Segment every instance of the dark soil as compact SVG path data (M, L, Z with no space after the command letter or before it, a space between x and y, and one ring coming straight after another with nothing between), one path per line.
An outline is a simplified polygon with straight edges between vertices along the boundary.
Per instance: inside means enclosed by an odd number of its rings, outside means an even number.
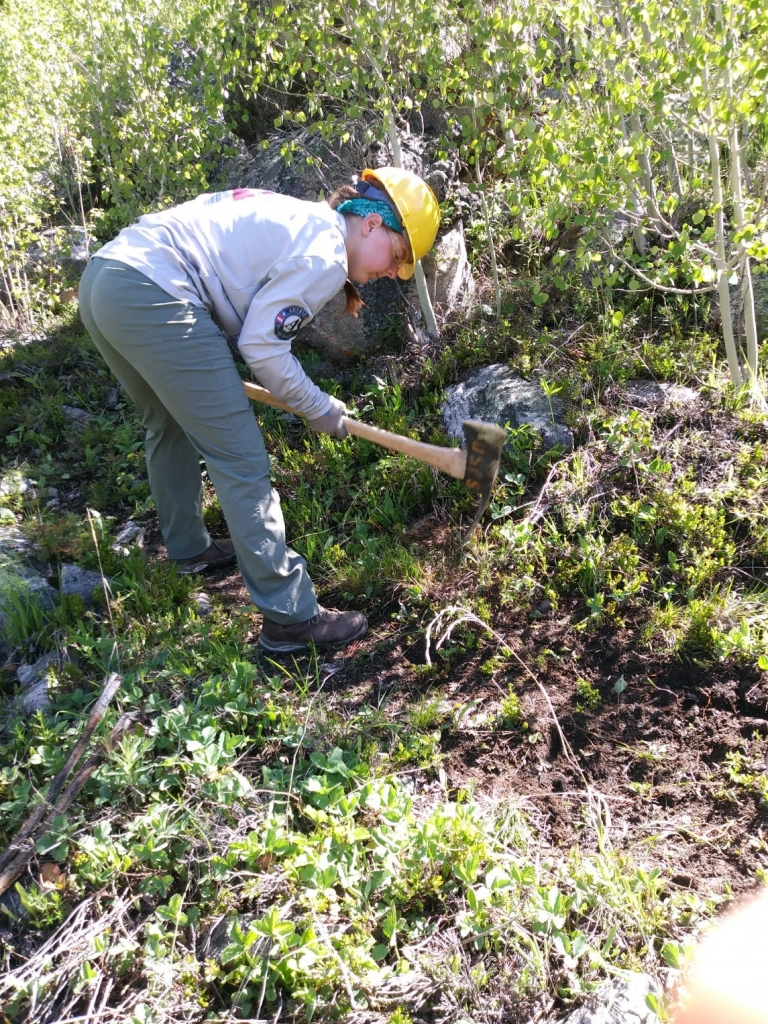
M474 701L473 709L455 727L447 714L442 721L442 766L452 789L470 788L479 801L492 805L514 800L530 811L545 842L565 850L571 845L594 846L595 836L585 829L582 812L587 786L604 798L613 846L645 866L659 865L670 883L704 895L745 892L756 887L756 870L768 871L768 809L743 774L765 772L768 755L768 674L733 662L708 662L666 654L651 654L641 644L632 623L602 625L599 629L583 629L584 607L575 600L569 607L514 615L492 624L531 674L514 659L506 659L500 671L491 676L481 668L502 646L473 625L447 656L434 651L435 672L425 675L424 635L407 631L391 618L391 607L371 617L370 635L346 649L325 654L324 689L330 708L344 718L384 699L389 714L397 718L423 696L442 699L448 709ZM249 599L237 573L222 573L206 580L206 591L233 605L246 605ZM519 697L524 724L498 722L500 703L511 686ZM576 685L586 679L600 694L600 706L585 710ZM744 755L740 782L729 776L725 756L734 750ZM557 722L533 677L549 695ZM259 617L255 614L252 638L258 637ZM571 752L563 748L560 730Z

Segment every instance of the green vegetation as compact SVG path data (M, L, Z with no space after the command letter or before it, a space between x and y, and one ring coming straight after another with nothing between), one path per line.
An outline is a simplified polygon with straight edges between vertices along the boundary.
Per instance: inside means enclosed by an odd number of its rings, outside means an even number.
M92 744L101 759L76 798L38 840L31 866L0 904L0 1001L9 1020L47 1022L104 1014L137 1024L201 1020L329 1020L366 1012L402 1024L429 1013L488 1020L538 1007L553 1017L626 968L671 983L728 887L683 882L658 826L720 859L705 878L768 880L768 817L764 722L768 663L768 439L763 400L766 349L757 350L749 301L735 302L736 291L766 266L765 20L758 0L707 6L512 4L502 10L471 4L253 6L8 0L0 8L0 315L0 528L18 528L51 572L73 563L110 577L108 603L90 610L74 597L49 610L24 597L4 605L0 771L0 847L9 843L62 767L111 671L124 680ZM437 345L317 380L373 424L443 445L442 391L473 368L500 361L566 403L575 449L543 451L530 427L512 429L483 529L460 544L474 501L461 484L355 438L332 442L266 408L258 408L292 543L307 558L323 603L360 606L373 620L372 636L342 654L270 661L254 647L259 624L236 581L218 582L206 615L197 599L205 581L181 576L153 552L112 546L127 518L156 530L138 421L62 296L70 272L51 256L56 238L76 224L103 241L138 214L215 186L223 157L276 128L320 132L335 145L358 119L371 140L412 130L433 110L444 118L442 146L459 164L466 195L445 200L446 222L463 213L470 259L486 300ZM16 669L51 651L49 709L26 718L18 704ZM696 389L689 404L631 407L623 388L636 377ZM722 816L710 831L674 814L674 800L691 791ZM610 825L629 805L649 826L630 835ZM713 701L728 727L708 718L708 748L695 728ZM730 325L721 341L710 303L716 289ZM211 530L226 528L210 487L204 509ZM693 740L701 744L698 770L678 762ZM285 158L297 158L298 135L284 132ZM316 355L299 351L310 374L323 378ZM629 226L617 243L615 213Z
M536 830L514 803L494 811L463 790L428 802L404 780L441 778L444 741L473 727L477 709L469 698L452 708L438 696L453 669L485 643L467 625L453 630L427 680L433 691L404 705L381 697L339 706L332 696L333 665L311 658L282 666L255 655L252 613L221 604L201 619L193 581L133 550L124 556L111 550L115 526L129 514L150 517L136 419L123 401L103 410L110 383L85 337L66 326L46 345L28 345L4 356L6 372L19 373L15 390L1 390L6 479L32 478L38 497L7 490L4 521L20 524L48 558L103 568L112 578L109 615L64 605L52 612L21 606L7 619L6 640L30 660L47 650L68 651L68 660L52 672L52 714L7 719L3 734L2 840L9 841L72 745L104 676L116 668L125 679L109 721L130 711L136 722L37 847L38 858L62 868L57 886L22 880L14 915L22 928L54 929L78 908L96 922L95 893L124 893L87 948L60 952L12 997L22 1020L33 982L52 999L60 977L75 977L72 1008L108 976L123 978L122 1003L136 1021L176 1019L179 998L218 1018L229 1006L256 1018L285 1004L317 1018L347 1008L411 1006L439 990L461 992L468 1008L479 997L462 988L466 959L524 996L547 992L568 1004L618 966L660 971L709 907L699 896L667 888L661 875L613 848L599 816L588 810L583 849L539 859ZM333 444L260 409L292 533L328 599L386 608L393 629L415 638L451 595L445 585L464 559L462 592L488 622L541 599L579 602L575 626L587 631L634 617L644 650L755 660L768 654L766 600L739 578L764 550L766 507L762 429L725 389L711 388L706 401L727 420L729 460L700 492L696 459L710 471L712 438L693 424L675 432L675 452L664 450L669 421L607 410L586 398L602 363L581 358L561 379L571 395L582 393L581 446L571 456L532 457L529 447L513 449L494 495L497 516L461 555L456 527L449 547L424 547L408 528L441 502L455 523L470 506L458 485L355 439ZM409 403L398 385L352 379L346 399L360 393L369 420L434 439L440 427L429 379ZM502 685L491 725L536 745L542 737L514 683L520 669L503 647L483 662L483 676ZM739 752L729 760L722 784L764 798L764 777ZM75 489L99 515L46 509L49 486ZM514 359L545 359L553 345L547 332L508 341ZM609 697L576 673L575 710L594 716ZM66 429L60 411L62 390L94 414L87 426ZM422 951L452 935L461 950L435 973ZM377 658L375 643L345 670L355 672ZM213 526L221 517L211 493L206 512ZM537 523L530 511L546 499L550 511ZM446 358L463 360L461 338Z

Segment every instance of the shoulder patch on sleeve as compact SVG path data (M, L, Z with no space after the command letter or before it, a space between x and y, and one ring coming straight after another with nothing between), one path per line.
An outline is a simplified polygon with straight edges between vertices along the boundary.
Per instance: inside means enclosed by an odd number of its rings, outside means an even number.
M275 319L274 332L277 337L282 340L292 340L301 328L311 320L311 313L300 305L289 305L280 310Z

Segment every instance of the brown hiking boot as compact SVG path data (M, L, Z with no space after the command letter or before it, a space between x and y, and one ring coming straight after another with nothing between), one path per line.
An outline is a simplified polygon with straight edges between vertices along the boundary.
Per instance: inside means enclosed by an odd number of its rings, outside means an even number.
M313 641L317 646L346 644L365 635L368 629L367 619L362 613L351 611L342 611L320 608L318 614L303 622L284 624L279 624L264 618L262 629L258 642L261 647L272 653L285 653L305 648Z
M229 565L236 561L233 543L229 538L211 542L205 552L191 558L175 560L179 574L197 574Z

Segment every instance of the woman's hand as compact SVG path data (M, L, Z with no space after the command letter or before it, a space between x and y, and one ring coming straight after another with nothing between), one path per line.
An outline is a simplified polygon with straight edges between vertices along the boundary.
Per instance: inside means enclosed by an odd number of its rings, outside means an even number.
M343 417L348 414L344 403L332 396L328 396L331 404L328 412L322 416L307 420L310 427L318 433L325 433L340 438L344 438L349 435L343 423Z

